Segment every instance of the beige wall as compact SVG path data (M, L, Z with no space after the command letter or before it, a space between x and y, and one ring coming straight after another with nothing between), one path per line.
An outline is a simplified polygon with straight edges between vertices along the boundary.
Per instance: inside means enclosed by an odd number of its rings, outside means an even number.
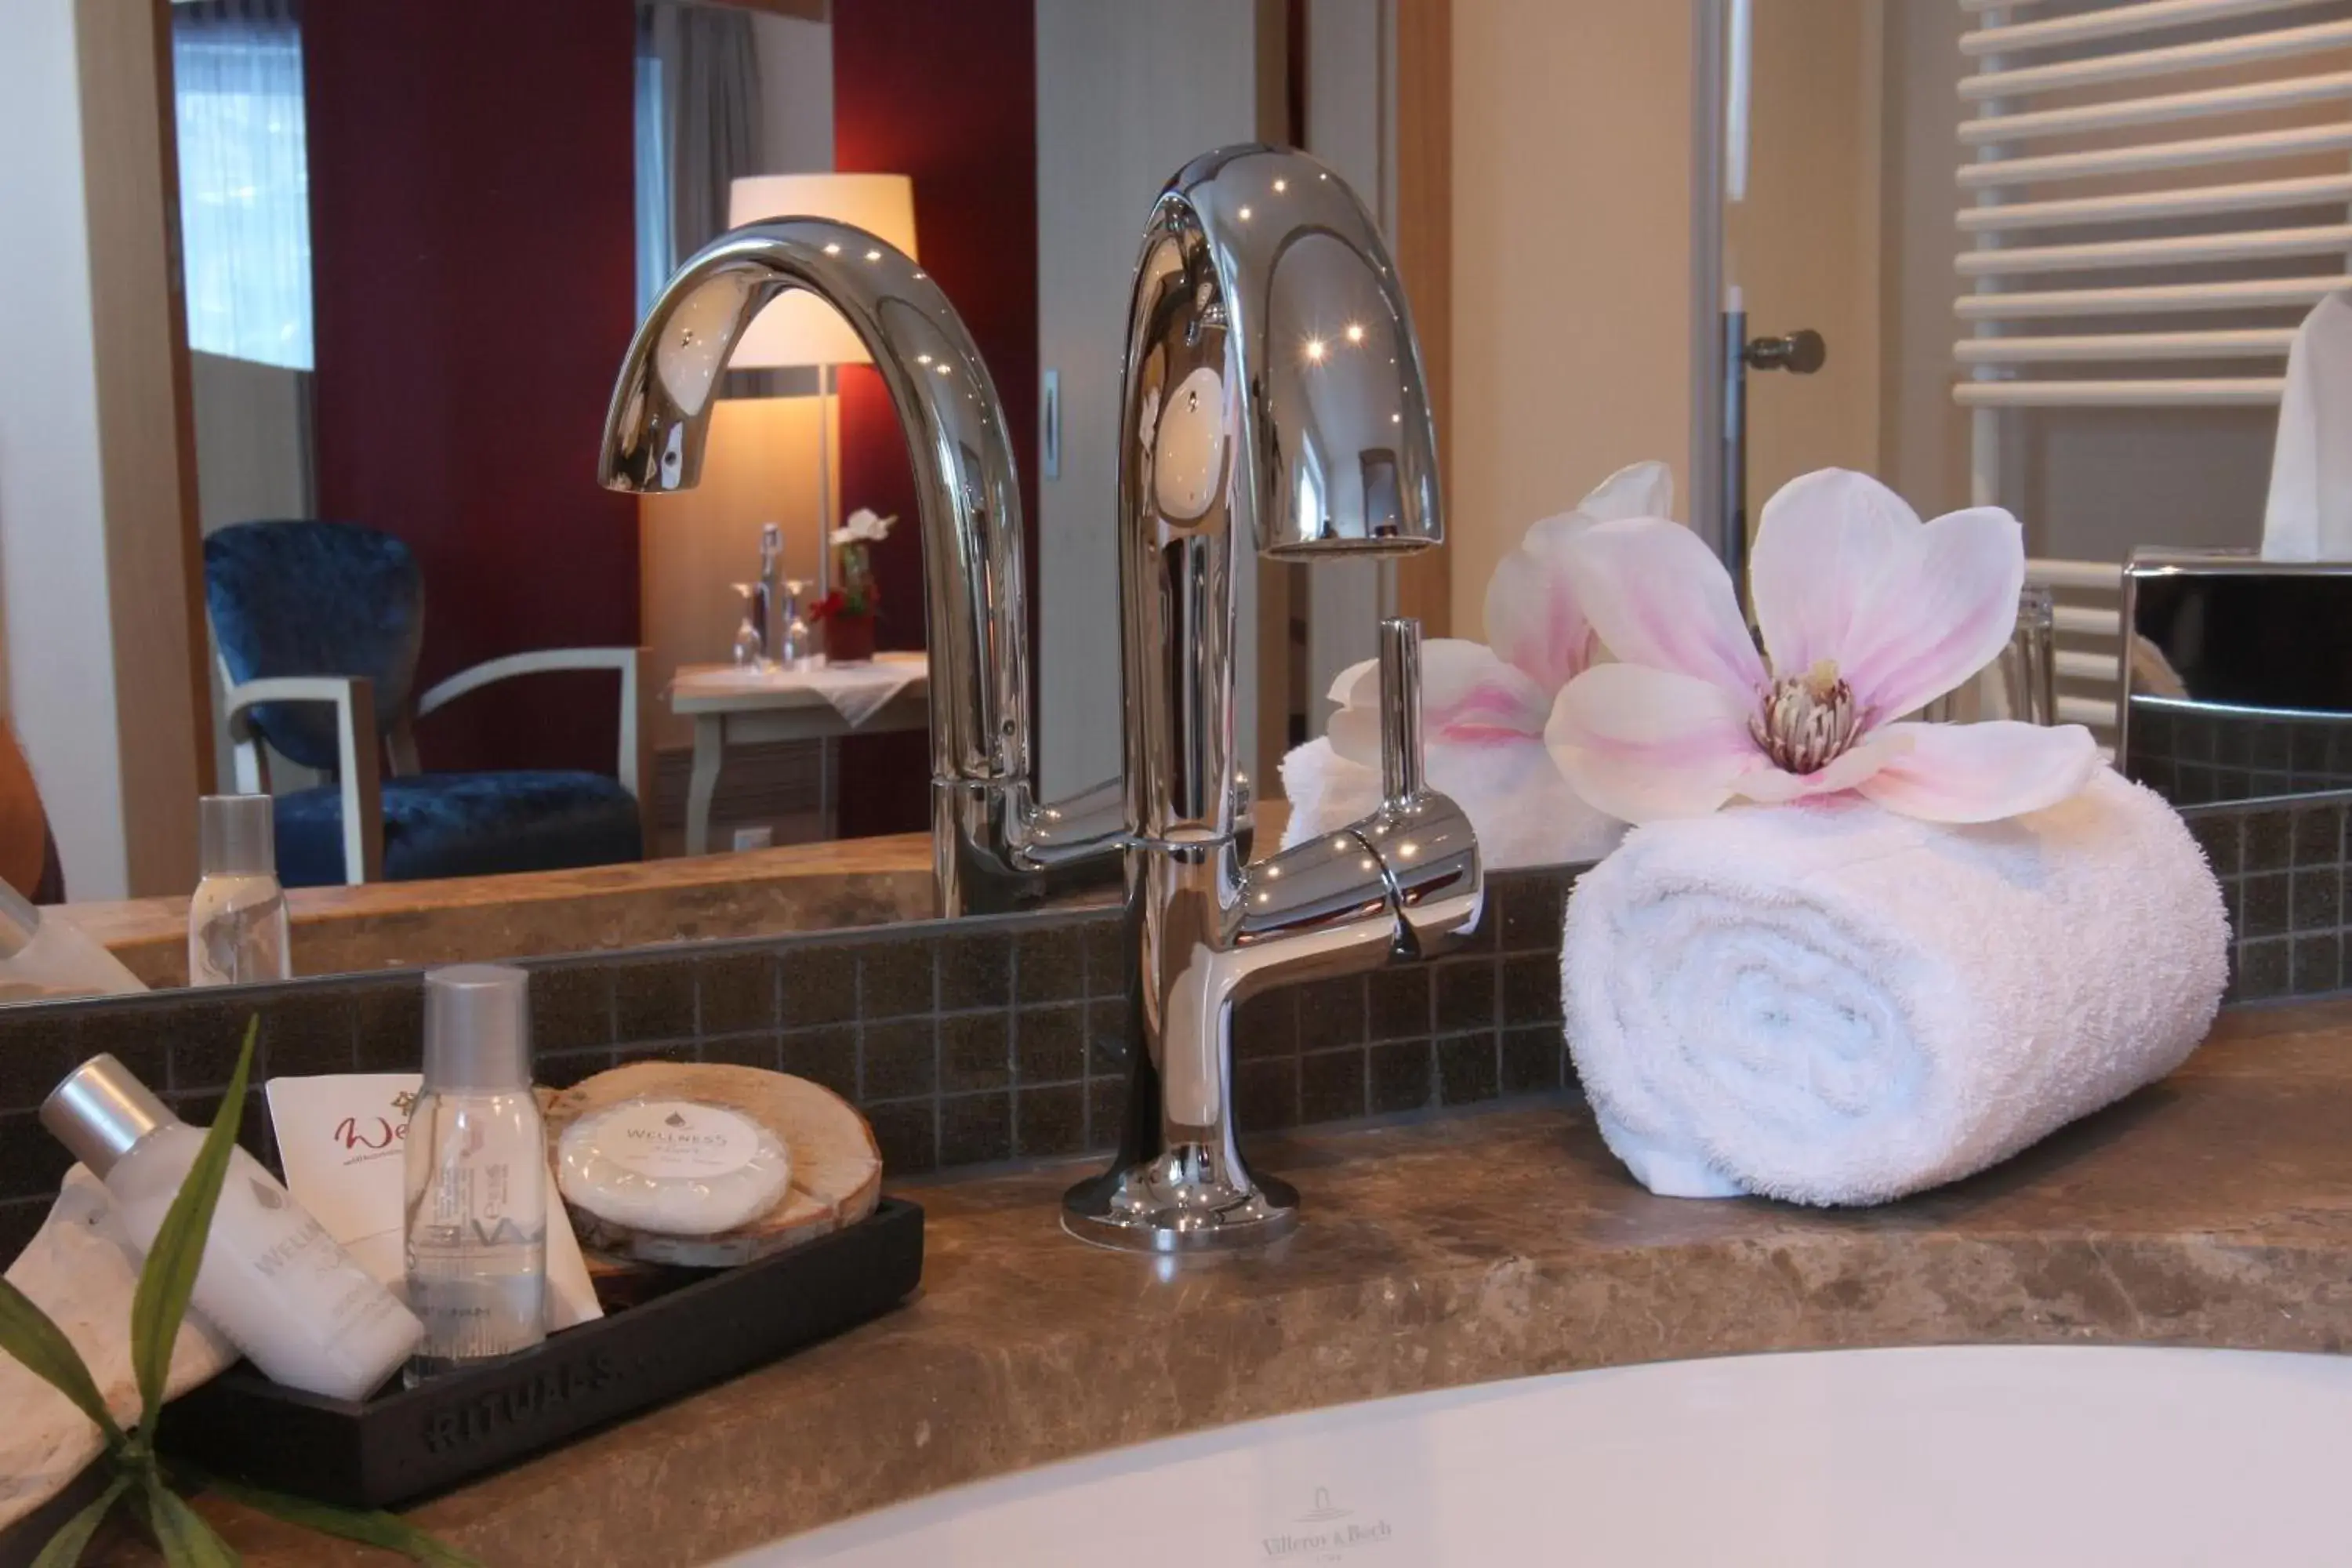
M1667 0L1465 0L1454 7L1454 409L1448 440L1454 633L1482 636L1485 590L1496 563L1538 518L1569 508L1593 483L1622 464L1652 457L1672 462L1685 490L1692 407L1690 190L1693 121L1692 7Z
M311 446L310 372L205 353L191 353L201 529L204 534L239 521L312 517L315 506Z
M208 771L200 753L200 685L189 593L194 527L192 451L182 443L184 367L173 362L177 298L168 271L165 128L158 91L158 32L164 8L105 0L31 0L10 10L12 91L0 97L0 210L9 213L8 242L0 247L0 342L7 345L8 374L0 383L0 619L6 643L7 705L51 816L70 891L81 899L184 890L194 879L194 799Z
M10 716L44 797L72 891L82 897L121 897L129 890L129 868L121 826L121 770L116 737L110 615L105 579L104 500L92 344L88 213L80 166L80 100L72 0L38 0L12 16L10 52L18 80L0 100L0 140L16 152L0 162L0 209L9 213L9 238L0 249L0 343L5 343L10 369L0 380L0 585L4 585Z
M783 525L785 575L814 581L819 558L819 399L809 396L723 398L714 405L701 481L693 490L639 498L642 638L652 651L649 679L666 687L678 665L729 661L742 605L731 584L757 579L761 524L772 520ZM652 742L658 750L691 745L691 725L658 702Z
M1875 472L1879 467L1882 0L1811 0L1791 6L1767 2L1757 6L1750 62L1748 178L1743 198L1727 202L1723 216L1724 279L1742 289L1750 338L1811 328L1828 344L1826 363L1811 375L1752 372L1748 379L1748 518L1751 529L1769 494L1793 477L1828 466Z

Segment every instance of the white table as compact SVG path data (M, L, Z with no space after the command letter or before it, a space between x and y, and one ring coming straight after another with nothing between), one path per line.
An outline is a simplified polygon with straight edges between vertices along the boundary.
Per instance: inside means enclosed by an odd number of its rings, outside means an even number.
M928 656L920 652L883 652L873 663L896 672L913 668L913 679L878 710L856 725L849 723L820 688L827 672L803 673L773 668L755 671L728 665L685 666L678 670L669 695L673 712L695 720L695 737L686 825L686 853L698 856L709 852L710 808L728 744L826 739L846 735L926 729L929 722ZM820 807L830 821L829 767L820 767ZM850 673L858 667L844 667L835 676Z

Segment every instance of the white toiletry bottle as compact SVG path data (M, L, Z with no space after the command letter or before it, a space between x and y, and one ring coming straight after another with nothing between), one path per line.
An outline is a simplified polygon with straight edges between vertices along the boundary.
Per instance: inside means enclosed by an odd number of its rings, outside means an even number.
M265 1168L242 1149L233 1149L192 1297L194 1305L274 1382L311 1394L346 1399L363 1399L402 1366L423 1333L418 1321L354 1260ZM204 1142L205 1131L182 1121L113 1057L101 1054L80 1066L55 1089L40 1110L42 1123L114 1194L127 1231L142 1254L152 1242Z
M52 909L46 914L0 880L0 1004L142 992L148 988L103 945L79 927L63 911Z
M273 801L266 795L204 795L199 804L201 879L191 900L188 923L188 977L192 986L291 979L289 929L285 896L275 871Z
M408 1300L426 1329L410 1369L411 1381L529 1348L544 1339L547 1156L541 1112L530 1084L527 974L509 965L457 965L425 974L423 1079L405 1137L405 1247Z

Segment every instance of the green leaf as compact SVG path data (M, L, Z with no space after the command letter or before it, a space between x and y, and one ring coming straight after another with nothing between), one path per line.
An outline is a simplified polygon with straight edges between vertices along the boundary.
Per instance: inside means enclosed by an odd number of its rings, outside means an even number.
M131 1345L134 1369L142 1403L141 1429L152 1433L163 1405L174 1343L194 1288L241 1118L258 1026L257 1014L248 1023L241 1053L219 1112L151 1246L138 1282L131 1310Z
M107 1512L131 1484L132 1477L128 1474L117 1475L100 1495L61 1527L33 1562L32 1568L74 1568Z
M0 1348L65 1395L98 1426L110 1447L119 1447L126 1437L108 1409L85 1363L68 1339L42 1309L9 1281L0 1278Z
M274 1518L320 1533L399 1552L427 1568L483 1568L478 1560L444 1543L387 1511L347 1510L207 1475L206 1486L228 1500Z
M167 1564L172 1568L240 1568L241 1559L184 1500L167 1487L160 1476L149 1473L145 1500L150 1524Z

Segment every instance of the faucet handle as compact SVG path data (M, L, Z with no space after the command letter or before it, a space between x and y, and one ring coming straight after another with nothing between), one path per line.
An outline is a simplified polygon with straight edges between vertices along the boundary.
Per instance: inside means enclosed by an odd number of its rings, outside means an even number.
M1388 617L1380 622L1378 646L1383 805L1396 809L1408 805L1426 789L1422 727L1422 626L1415 617Z
M1474 826L1455 801L1427 787L1422 723L1422 630L1417 619L1400 617L1381 620L1378 645L1381 684L1382 805L1353 829L1383 866L1398 918L1395 950L1402 957L1424 957L1453 945L1476 921L1483 908L1484 873Z

